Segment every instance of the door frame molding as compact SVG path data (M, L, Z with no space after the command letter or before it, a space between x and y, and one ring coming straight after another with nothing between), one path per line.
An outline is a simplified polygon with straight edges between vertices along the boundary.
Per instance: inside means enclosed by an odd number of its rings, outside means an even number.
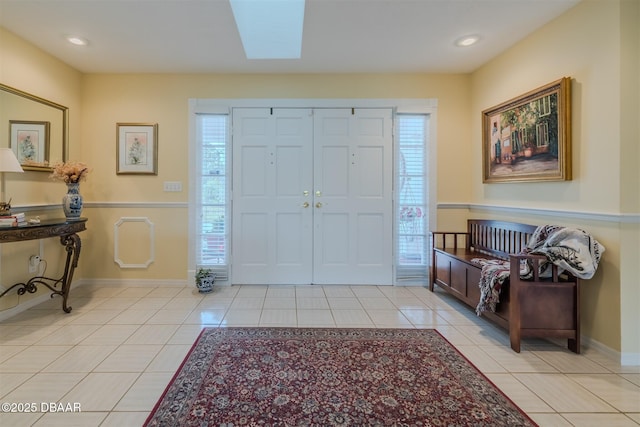
M384 108L392 108L394 125L396 114L430 114L428 158L430 174L428 188L429 200L429 229L435 229L437 205L437 112L438 100L433 98L296 98L191 98L188 100L189 122L188 152L189 170L189 182L196 182L197 177L195 172L197 160L196 119L196 114L227 114L231 115L234 108ZM197 216L195 205L197 194L195 187L189 185L188 222L188 241L192 242L196 233L195 227ZM187 277L191 277L196 269L196 260L195 245L188 244L188 264ZM230 276L228 283L233 283Z
M438 103L436 98L400 98L396 99L372 98L318 98L299 99L291 98L260 98L218 99L190 98L189 103L190 113L230 113L233 107L249 108L325 108L392 108L399 113L435 113Z

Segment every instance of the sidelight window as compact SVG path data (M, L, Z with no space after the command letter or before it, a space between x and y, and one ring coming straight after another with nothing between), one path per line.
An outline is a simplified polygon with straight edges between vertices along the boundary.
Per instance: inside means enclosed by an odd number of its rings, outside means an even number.
M395 173L396 185L395 221L396 227L396 278L397 282L408 281L426 281L428 260L427 235L428 214L427 203L427 155L426 145L428 132L429 116L422 114L398 114L396 125L396 169Z
M229 211L228 200L228 183L227 151L229 118L227 114L197 114L196 121L197 142L199 146L199 153L197 165L199 182L197 186L196 208L198 213L196 231L197 235L196 265L204 267L212 268L216 274L217 280L225 280L228 273L229 243L228 226Z

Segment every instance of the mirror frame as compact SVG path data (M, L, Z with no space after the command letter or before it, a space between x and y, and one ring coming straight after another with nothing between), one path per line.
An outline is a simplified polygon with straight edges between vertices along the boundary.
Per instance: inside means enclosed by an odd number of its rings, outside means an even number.
M67 162L68 144L69 143L68 136L68 107L56 103L9 86L0 83L0 91L7 92L50 107L60 110L62 113L62 161ZM53 165L45 166L21 165L24 171L36 171L49 172L53 171Z

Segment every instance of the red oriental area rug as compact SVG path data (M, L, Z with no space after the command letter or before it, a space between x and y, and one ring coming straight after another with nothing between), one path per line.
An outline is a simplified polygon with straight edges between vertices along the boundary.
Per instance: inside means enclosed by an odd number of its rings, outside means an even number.
M532 426L536 425L436 331L415 329L231 328L205 328L145 423L145 426L218 426L223 425L306 426L355 425L432 426Z

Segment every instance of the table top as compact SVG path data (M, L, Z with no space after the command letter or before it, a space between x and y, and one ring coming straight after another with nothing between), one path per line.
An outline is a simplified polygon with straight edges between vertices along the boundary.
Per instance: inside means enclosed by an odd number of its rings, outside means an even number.
M9 227L0 227L0 243L7 242L30 240L52 237L68 235L76 233L85 230L87 218L68 219L66 218L41 219L40 223L27 223Z

